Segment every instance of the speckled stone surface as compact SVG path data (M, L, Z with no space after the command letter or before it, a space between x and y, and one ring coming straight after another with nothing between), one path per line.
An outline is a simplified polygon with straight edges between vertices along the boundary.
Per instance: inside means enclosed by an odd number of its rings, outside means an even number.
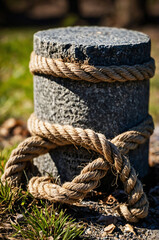
M96 65L103 65L108 66L113 64L118 65L125 64L132 65L136 63L141 63L149 60L150 56L150 40L148 36L142 33L135 31L130 31L123 29L103 27L69 27L65 28L61 28L53 29L37 32L34 36L34 51L38 54L45 57L56 58L61 58L66 61L78 61Z
M50 76L35 75L34 78L34 99L35 113L39 119L45 120L52 123L69 124L75 127L90 128L98 132L105 134L107 138L111 139L117 135L140 123L148 115L149 84L149 80L120 83L91 83L84 81L75 81L68 79L55 78ZM121 29L101 27L73 27L71 28L65 28L48 30L39 32L34 35L34 51L42 56L54 58L62 58L66 61L77 62L86 62L90 64L107 66L115 64L118 65L124 64L131 65L148 61L150 58L150 40L147 35L137 32ZM45 155L35 159L34 162L41 174L51 173L54 176L60 175L61 182L68 181L78 174L83 166L88 162L96 158L96 154L81 148L77 149L71 145L66 147L58 148ZM129 157L132 164L141 178L147 174L148 170L148 142L129 153Z

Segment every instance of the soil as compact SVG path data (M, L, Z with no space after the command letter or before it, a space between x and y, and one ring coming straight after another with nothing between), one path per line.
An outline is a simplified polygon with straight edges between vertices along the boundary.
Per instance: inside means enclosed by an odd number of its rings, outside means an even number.
M145 219L141 220L137 223L133 224L132 223L128 224L122 217L120 217L115 208L118 204L126 200L126 196L124 193L123 189L117 188L111 195L107 196L103 193L98 193L94 192L79 204L75 206L69 206L68 211L74 217L80 222L84 224L85 228L84 234L82 235L81 239L97 240L111 239L115 240L120 239L149 239L147 240L154 239L159 240L159 124L155 129L155 130L150 142L150 155L149 162L151 167L148 176L142 181L144 186L144 190L146 193L150 204L149 213Z

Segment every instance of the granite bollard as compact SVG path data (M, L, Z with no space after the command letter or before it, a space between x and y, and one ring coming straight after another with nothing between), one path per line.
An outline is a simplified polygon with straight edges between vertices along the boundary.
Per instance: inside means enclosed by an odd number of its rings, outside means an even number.
M54 123L71 125L74 127L89 128L97 132L103 133L107 139L111 139L123 132L137 125L147 117L148 113L149 89L149 80L120 82L107 83L109 82L92 83L85 81L77 81L69 79L57 78L49 75L35 74L34 79L34 110L36 115L39 119ZM77 63L84 63L95 66L128 65L141 64L150 60L150 51L151 47L150 38L146 35L139 32L122 29L102 27L70 27L66 28L60 28L41 31L34 34L34 50L35 54L48 58L63 59L63 61ZM76 147L71 145L69 146L59 147L42 156L35 158L33 162L37 170L43 175L51 174L55 177L59 176L61 183L72 180L81 170L87 163L93 160L98 156L95 152L87 150L81 147ZM132 165L142 179L148 172L148 154L149 140L146 143L142 144L136 149L129 152L128 156ZM102 186L106 179L102 179Z

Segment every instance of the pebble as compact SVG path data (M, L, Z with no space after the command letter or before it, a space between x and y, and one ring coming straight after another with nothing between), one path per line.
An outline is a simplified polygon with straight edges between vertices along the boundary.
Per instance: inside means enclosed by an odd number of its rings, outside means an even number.
M84 232L89 235L92 233L92 232L90 228L89 228Z
M23 214L18 214L16 218L16 219L18 223L22 221L24 218Z

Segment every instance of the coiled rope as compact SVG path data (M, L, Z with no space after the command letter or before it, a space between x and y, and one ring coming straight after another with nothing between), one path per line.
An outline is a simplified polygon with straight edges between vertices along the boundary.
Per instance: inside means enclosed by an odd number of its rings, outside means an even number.
M117 81L121 82L130 81L149 79L154 75L155 69L155 64L152 58L147 62L142 64L138 64L131 66L127 65L115 66L113 65L108 67L104 66L95 66L83 64L65 62L61 59L56 59L46 58L36 54L32 52L29 66L30 70L33 74L42 74L51 75L55 77L68 78L74 80L83 80L96 83L99 82L113 82Z
M71 182L67 182L60 186L51 182L50 177L34 177L30 179L28 186L28 190L34 197L47 199L53 202L58 202L70 204L74 203L83 199L87 193L94 189L98 186L99 182L106 174L109 168L112 168L119 177L123 183L125 191L128 195L128 199L127 203L119 205L119 210L121 214L127 221L136 222L140 219L147 216L149 204L141 183L137 177L136 173L125 154L143 144L150 136L153 132L154 127L152 117L148 115L146 119L137 126L117 136L109 142L103 134L97 133L90 129L73 128L73 126L65 125L53 124L40 120L32 113L28 121L28 129L33 136L20 143L18 147L12 151L11 155L6 164L4 172L1 179L4 184L7 180L13 186L20 184L23 172L34 158L44 154L57 147L71 144L93 150L99 154L99 157L85 166L79 175L74 178ZM33 52L31 55L30 66L30 71L34 74L45 74L57 77L67 78L75 80L83 80L93 82L113 82L118 81L122 82L148 79L154 75L155 67L153 58L148 63L138 64L131 66L92 66L83 64L71 63L66 63L61 60L45 58L37 55Z
M27 166L27 163L32 161L32 159L46 153L59 146L63 146L72 144L93 150L102 156L85 166L81 173L70 182L66 182L61 186L51 183L49 177L34 177L29 181L28 188L29 191L34 197L47 199L53 202L60 202L70 204L83 199L87 193L96 188L99 183L100 179L106 175L108 169L112 167L119 176L124 185L125 192L128 194L128 202L119 206L120 212L125 218L128 221L135 222L142 218L146 217L148 213L148 208L149 204L141 183L137 177L136 173L133 167L131 167L129 160L124 155L130 150L137 148L139 144L142 144L149 138L153 131L153 122L151 116L148 116L146 120L141 123L137 126L122 134L117 136L112 141L107 140L103 134L97 133L90 129L75 128L68 125L51 124L40 120L33 114L32 114L28 121L28 129L33 136L27 139L18 146L12 153L7 163L6 164L4 173L2 177L2 182L8 181L13 185L17 185L21 180L22 173Z

